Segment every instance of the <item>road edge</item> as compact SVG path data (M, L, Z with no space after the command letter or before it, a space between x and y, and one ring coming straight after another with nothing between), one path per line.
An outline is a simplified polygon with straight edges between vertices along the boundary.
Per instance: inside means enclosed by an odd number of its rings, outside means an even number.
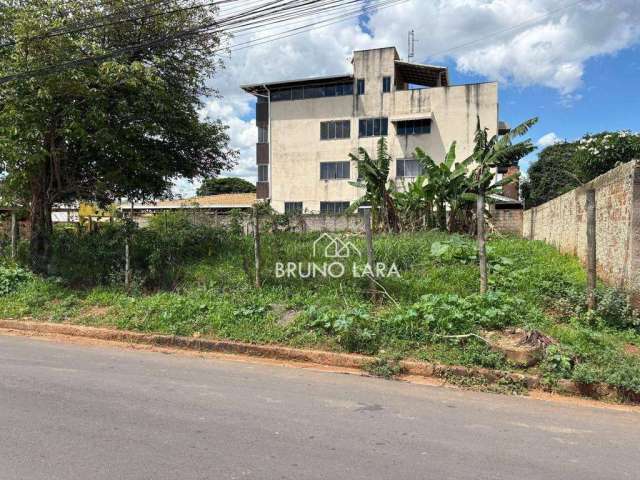
M331 367L365 370L368 365L375 361L376 357L354 354L288 347L276 345L264 345L225 340L208 339L145 333L87 326L8 319L0 319L0 329L13 330L38 334L52 334L86 338L99 340L173 348L201 352L208 352L247 356L321 365ZM484 379L489 385L504 381L520 384L531 390L542 390L541 378L536 375L508 372L483 368L474 368L404 360L398 362L404 375L428 378L446 378L450 376ZM573 381L561 380L555 389L555 393L572 396L583 396L583 389Z

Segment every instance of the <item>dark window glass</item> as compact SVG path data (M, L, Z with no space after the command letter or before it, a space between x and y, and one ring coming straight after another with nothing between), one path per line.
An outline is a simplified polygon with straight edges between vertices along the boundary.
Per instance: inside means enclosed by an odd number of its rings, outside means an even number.
M320 98L324 96L324 88L321 86L308 86L304 87L304 99Z
M390 77L386 76L388 77L383 77L383 92L386 93L390 92L391 90L391 77Z
M283 90L277 90L272 92L271 95L271 100L274 101L282 101L291 100L291 89L285 89Z
M295 215L302 214L303 212L303 203L301 202L285 202L284 206L285 208L285 214Z
M343 86L342 84L338 84L335 86L336 90L336 96L342 96L343 94Z
M423 169L421 164L417 160L413 159L399 159L396 163L396 177L400 178L407 177L417 177L423 173Z
M325 96L329 97L333 97L336 96L336 85L329 85L325 87Z
M431 132L431 119L420 119L416 120L402 121L397 123L397 131L398 135L408 135L427 134Z
M353 95L353 85L352 83L342 84L342 95Z
M388 135L388 120L385 116L380 118L366 119L359 120L359 136L361 137L384 136Z
M297 87L292 89L292 99L295 100L299 100L304 98L304 91L303 87Z
M321 140L325 140L340 139L350 138L350 123L349 119L344 121L338 121L322 122L320 123L321 133Z
M268 182L268 165L259 165L258 168L258 181L261 182Z
M358 95L364 95L365 93L365 80L363 79L358 79L357 82L357 91Z
M329 215L330 214L341 214L345 212L349 208L350 202L320 202L320 213Z
M321 140L327 140L328 138L328 122L321 122L320 127L321 125Z
M343 137L341 138L351 138L350 129L351 122L348 120L342 122L343 124Z
M323 180L346 179L350 179L350 162L321 162L320 167L320 179Z
M335 139L336 137L336 122L329 122L328 127L328 138L331 139Z

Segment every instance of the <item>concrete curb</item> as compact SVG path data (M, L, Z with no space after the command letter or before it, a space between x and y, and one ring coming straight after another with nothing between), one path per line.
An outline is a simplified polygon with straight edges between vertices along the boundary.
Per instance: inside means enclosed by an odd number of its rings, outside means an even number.
M134 332L84 326L0 319L0 328L19 331L46 334L57 334L118 342L142 344L163 347L171 347L190 350L244 355L290 361L305 362L335 367L362 369L376 359L369 356L302 349L271 345L258 345L232 341L204 339ZM426 377L436 377L441 378L451 375L466 377L482 378L489 383L494 383L500 380L504 380L524 384L530 389L540 388L541 384L539 376L506 372L481 368L470 368L459 366L452 366L412 361L400 361L404 374ZM575 394L580 389L572 382L564 382L562 393Z

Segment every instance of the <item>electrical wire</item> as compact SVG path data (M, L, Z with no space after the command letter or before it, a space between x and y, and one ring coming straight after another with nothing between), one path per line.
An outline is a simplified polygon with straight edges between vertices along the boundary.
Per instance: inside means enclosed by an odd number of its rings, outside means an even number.
M277 14L288 13L299 19L301 15L311 15L318 12L318 6L323 7L326 13L329 7L335 9L347 5L360 3L362 7L359 11L359 16L376 9L378 5L368 0L290 0L285 2L277 1L268 2L255 8L243 11L214 22L178 32L174 34L131 45L121 47L101 55L90 56L11 75L0 78L0 85L12 81L64 70L88 63L100 62L131 51L153 48L194 35L209 35L222 32L227 28L232 31L234 27L245 28L249 25L260 26L267 26L283 21L283 17ZM259 16L264 14L275 15L276 20L267 21ZM335 21L342 21L348 17L343 14L337 17ZM383 5L391 3L387 0L376 2ZM265 38L253 40L253 42L260 41L265 44ZM305 26L318 28L318 23ZM409 0L391 0L392 4L395 1L404 2ZM326 26L326 21L319 23L320 26ZM279 37L284 38L281 34L287 32L280 32ZM298 28L293 30L302 30Z

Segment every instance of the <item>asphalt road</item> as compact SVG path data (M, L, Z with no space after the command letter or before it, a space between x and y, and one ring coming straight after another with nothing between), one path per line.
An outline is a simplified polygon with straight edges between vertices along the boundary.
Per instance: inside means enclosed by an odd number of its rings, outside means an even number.
M78 479L347 479L637 479L640 474L640 413L605 409L487 394L286 367L118 349L105 346L76 345L19 337L0 336L0 476L1 480Z

